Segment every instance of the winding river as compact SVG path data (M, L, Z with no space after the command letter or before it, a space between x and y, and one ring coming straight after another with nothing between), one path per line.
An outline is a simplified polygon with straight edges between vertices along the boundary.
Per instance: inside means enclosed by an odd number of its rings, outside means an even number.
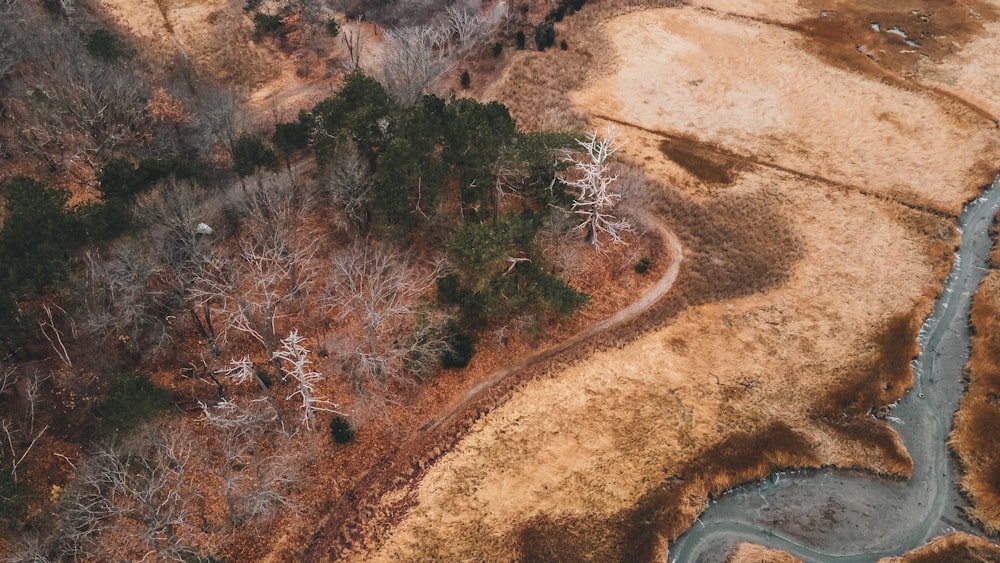
M962 369L967 360L970 339L969 320L971 297L984 276L992 244L989 231L1000 204L1000 174L981 196L967 205L957 220L962 241L943 291L919 334L920 353L914 364L915 384L892 411L890 419L914 460L913 478L905 482L881 479L868 474L827 468L776 474L761 483L737 487L711 503L691 529L670 545L670 561L682 562L723 561L736 542L747 541L785 550L806 561L865 562L904 552L924 544L936 536L956 530L978 533L960 514L964 502L955 485L960 470L946 447L952 417L963 392Z

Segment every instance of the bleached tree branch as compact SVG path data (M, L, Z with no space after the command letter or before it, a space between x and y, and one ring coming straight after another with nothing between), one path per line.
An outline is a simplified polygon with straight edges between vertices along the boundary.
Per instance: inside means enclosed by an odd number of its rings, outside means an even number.
M575 189L576 193L571 209L583 220L574 228L585 232L587 240L599 249L601 245L600 234L607 234L616 245L625 243L622 234L634 231L629 219L615 215L622 196L616 189L617 175L611 175L609 160L624 144L618 138L613 126L609 126L604 135L599 137L596 130L589 133L585 140L576 140L584 150L585 158L579 158L571 154L566 157L567 161L573 164L577 173L576 178L560 178L565 184Z

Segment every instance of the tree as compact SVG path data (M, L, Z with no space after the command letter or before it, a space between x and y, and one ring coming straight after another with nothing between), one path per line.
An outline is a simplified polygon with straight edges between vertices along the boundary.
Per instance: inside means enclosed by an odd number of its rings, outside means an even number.
M87 459L79 471L77 480L69 486L65 494L60 543L62 553L73 558L112 560L134 560L154 554L163 560L184 560L198 554L193 546L199 533L190 517L191 507L190 489L193 483L187 471L196 450L189 434L176 427L162 425L149 428L143 433L114 447L100 446ZM105 534L114 534L115 541L106 541Z
M370 248L359 243L346 252L338 254L334 260L334 274L328 284L324 299L324 310L346 324L348 337L342 343L340 352L350 367L349 377L357 392L363 395L385 396L393 385L407 385L407 374L418 377L426 376L437 366L440 356L447 348L440 322L419 309L419 300L433 285L437 269L423 269L414 265L407 256L397 254L384 247Z
M549 21L543 21L537 25L534 31L534 39L536 46L539 51L543 51L554 44L555 40L556 34L553 24Z
M283 452L288 450L281 442L275 444L273 440L284 440L283 434L274 432L275 423L279 420L278 413L270 403L259 400L251 401L248 405L242 406L230 400L224 400L212 406L201 404L204 419L215 429L212 436L216 446L213 450L215 457L211 466L222 481L222 493L226 508L228 528L237 528L250 521L269 518L277 508L290 502L284 491L293 481L292 465ZM269 450L277 453L267 454Z
M248 133L242 133L235 140L232 147L233 169L241 178L251 175L259 168L274 171L278 166L277 157L273 150L265 146L261 140L252 134Z
M42 291L65 279L69 271L70 253L77 244L76 225L73 217L66 207L70 195L68 191L47 186L30 178L18 176L6 184L0 192L4 200L4 220L0 235L0 286L17 297Z
M311 370L311 362L308 358L309 350L304 347L304 338L299 336L297 330L292 330L287 338L282 339L280 349L275 352L275 357L283 363L286 375L295 381L296 390L285 399L290 400L297 396L301 399L302 416L300 421L307 430L311 431L315 429L315 412L336 412L337 404L317 396L314 384L323 379L322 374Z
M582 219L575 229L585 231L587 240L591 242L595 248L600 248L600 233L608 235L615 244L623 244L622 234L634 231L629 220L615 215L622 196L614 189L619 176L611 174L609 159L623 144L618 139L613 127L609 126L605 134L599 138L596 131L590 132L585 140L576 140L586 153L581 159L569 154L565 159L575 167L578 176L574 179L561 178L565 184L576 190L572 208Z

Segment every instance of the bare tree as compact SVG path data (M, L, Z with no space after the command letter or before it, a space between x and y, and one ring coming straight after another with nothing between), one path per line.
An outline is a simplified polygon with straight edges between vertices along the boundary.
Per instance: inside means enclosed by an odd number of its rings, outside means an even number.
M85 326L92 333L103 339L126 337L133 340L148 336L151 343L157 344L169 340L168 323L159 315L166 299L161 289L153 284L162 274L162 266L156 263L145 246L136 240L125 240L114 244L111 259L105 260L96 252L86 252L87 278L90 291Z
M588 241L599 249L601 244L599 235L604 232L616 244L624 243L622 235L627 232L633 232L633 228L629 220L615 215L622 195L614 189L619 176L611 174L609 159L623 144L618 139L613 127L609 126L605 134L599 138L596 130L589 133L586 140L576 140L586 153L582 159L570 154L565 160L572 163L577 173L575 179L562 178L563 182L577 191L571 208L583 220L577 225L576 230L584 230Z
M356 25L345 25L341 33L342 41L348 50L349 59L348 66L348 70L354 70L360 68L360 64L363 48L363 32L361 28L361 17L358 17Z
M425 295L435 280L439 268L419 268L410 263L409 259L383 248L370 249L360 243L334 258L334 275L328 284L324 301L326 311L336 314L340 320L361 330L348 330L348 336L343 342L342 352L351 367L350 378L358 393L387 393L389 384L404 382L406 373L420 377L432 370L448 347L439 330L440 319L432 319L429 314L423 315L418 306L418 299Z
M446 73L453 66L453 55L450 50L447 28L437 24L392 29L385 32L382 57L382 82L386 89L404 103L409 104L416 102L429 88L434 80Z
M309 350L304 347L304 338L299 336L297 330L292 330L288 337L281 340L281 348L274 354L286 367L285 373L296 382L296 390L285 399L290 400L297 396L302 400L302 415L300 422L310 431L315 430L315 412L335 412L338 405L328 400L316 396L315 383L323 379L322 374L311 370L312 361L308 359Z
M100 447L84 463L76 480L66 493L62 537L63 549L79 557L101 559L133 559L147 557L151 551L164 560L182 560L197 553L191 546L197 532L189 521L191 500L188 494L192 478L186 473L195 451L190 437L179 428L164 425L152 428L134 440L116 448ZM115 541L103 541L105 533L114 533Z
M369 201L373 185L368 164L353 144L349 143L339 152L337 160L330 167L324 187L331 200L343 208L345 218L357 233L364 234L367 230L369 215Z
M212 467L223 483L223 498L226 505L227 525L232 528L238 527L253 519L267 518L279 507L290 503L284 491L294 481L290 469L293 465L282 453L266 456L264 450L283 452L288 451L287 447L264 448L264 443L278 436L274 431L275 422L279 420L278 412L265 400L257 399L243 407L232 401L225 400L211 407L202 404L203 418L215 429L213 436L217 446L213 450L219 457Z
M497 25L506 18L506 3L500 2L497 6L500 10L495 10L484 16L480 11L471 7L449 6L446 12L446 22L455 42L455 49L459 55L474 49L488 40L492 35Z
M317 248L314 241L302 247L290 247L277 232L267 237L242 237L239 242L240 250L234 257L223 249L218 250L208 261L204 270L198 273L191 291L196 302L212 311L215 317L222 319L223 325L219 335L223 339L229 339L235 333L247 335L262 344L268 358L273 359L278 346L277 322L288 314L290 306L301 300L316 273L311 261Z
M146 284L149 294L144 292L140 295L150 307L157 306L169 311L186 312L194 327L213 351L217 353L217 337L210 304L195 292L199 276L203 274L211 258L211 237L202 226L210 217L204 191L192 182L172 179L158 184L151 193L138 201L140 216L150 223L148 259L151 263ZM165 318L160 326L168 337L169 318Z

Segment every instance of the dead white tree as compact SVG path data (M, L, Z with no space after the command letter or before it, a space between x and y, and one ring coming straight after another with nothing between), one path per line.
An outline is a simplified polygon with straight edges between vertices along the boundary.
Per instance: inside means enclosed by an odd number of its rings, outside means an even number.
M576 140L586 154L581 158L571 154L566 157L567 161L573 164L576 173L575 178L562 177L562 182L576 190L572 210L583 219L574 229L586 231L586 239L597 248L601 247L600 233L608 235L615 244L624 243L623 234L634 230L628 218L619 217L616 213L622 197L615 186L619 176L611 174L609 159L625 144L620 141L613 127L609 126L604 135L599 137L597 131L591 131L584 140Z
M309 350L304 347L304 338L299 336L297 330L292 330L286 338L281 340L281 348L273 355L283 363L286 375L295 380L296 390L285 399L290 400L297 396L301 399L302 416L300 420L307 430L311 431L315 429L315 413L320 412L336 412L338 405L326 399L316 396L315 383L323 379L323 375L311 369L312 362L308 358Z
M434 319L419 310L418 301L429 290L440 271L439 267L421 268L412 264L408 258L381 247L371 248L359 243L347 251L339 254L334 258L334 274L328 284L324 300L324 310L356 330L348 329L348 337L343 342L342 354L351 366L350 378L358 394L375 391L385 393L389 384L403 382L407 373L420 377L430 372L448 347L439 330L442 319Z
M71 326L71 331L75 334L75 324L72 319L63 308L56 305L43 304L42 308L45 314L45 318L36 320L42 335L59 358L67 367L73 367L69 354L63 341L63 333L58 327L52 312L53 307L61 312L64 317L68 319Z

